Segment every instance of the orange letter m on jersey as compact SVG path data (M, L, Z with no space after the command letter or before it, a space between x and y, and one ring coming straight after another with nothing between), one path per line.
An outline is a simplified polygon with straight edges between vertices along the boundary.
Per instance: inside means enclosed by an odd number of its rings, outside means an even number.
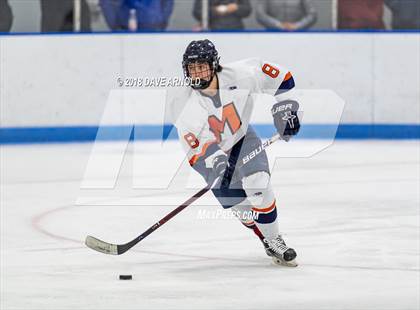
M222 120L220 120L214 115L209 116L208 121L210 128L210 130L214 133L218 144L221 140L221 135L224 131L225 125L227 123L232 133L235 134L239 129L241 125L241 121L233 102L231 102L223 107Z

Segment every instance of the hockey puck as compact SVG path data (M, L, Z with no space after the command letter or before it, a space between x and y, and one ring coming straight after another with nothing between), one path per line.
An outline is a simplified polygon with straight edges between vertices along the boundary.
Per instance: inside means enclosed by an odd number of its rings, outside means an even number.
M119 275L119 279L122 280L132 280L132 275Z

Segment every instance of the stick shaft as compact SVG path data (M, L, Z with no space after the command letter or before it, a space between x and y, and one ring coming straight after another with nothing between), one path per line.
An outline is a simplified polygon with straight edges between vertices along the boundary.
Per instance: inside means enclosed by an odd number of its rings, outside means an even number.
M210 187L205 187L191 197L182 204L168 214L160 220L153 225L143 233L135 239L133 240L129 243L130 247L121 247L121 251L119 248L118 250L118 254L122 254L152 233L184 209L193 203L199 198L204 195L208 190L209 192Z

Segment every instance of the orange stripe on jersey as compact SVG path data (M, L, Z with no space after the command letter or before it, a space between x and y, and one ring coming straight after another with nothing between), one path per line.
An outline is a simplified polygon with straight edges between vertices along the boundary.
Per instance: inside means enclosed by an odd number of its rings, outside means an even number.
M201 157L205 154L209 146L217 142L215 141L211 141L204 144L202 150L199 154L193 155L189 161L190 165L193 166L198 160Z
M268 213L274 210L276 206L275 203L275 199L274 202L267 208L259 208L253 207L252 210L253 211L261 213Z
M283 80L284 81L285 81L289 80L292 76L293 75L289 72L288 72Z
M249 221L251 222L243 222L243 224L247 226L251 226L255 224L254 221Z

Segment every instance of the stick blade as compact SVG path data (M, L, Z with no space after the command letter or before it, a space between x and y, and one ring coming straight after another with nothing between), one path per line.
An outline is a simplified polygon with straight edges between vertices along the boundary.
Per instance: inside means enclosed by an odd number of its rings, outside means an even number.
M117 245L105 242L101 240L91 236L87 236L85 242L86 246L96 251L106 254L114 255L118 255L118 249Z

